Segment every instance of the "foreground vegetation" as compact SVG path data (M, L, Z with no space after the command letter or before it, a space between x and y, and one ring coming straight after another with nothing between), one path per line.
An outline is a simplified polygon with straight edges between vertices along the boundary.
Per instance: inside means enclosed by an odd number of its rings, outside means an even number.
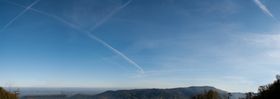
M0 86L0 99L18 99L17 95L13 93L10 93L6 91L2 88Z
M258 90L258 94L257 92L256 94L251 92L247 93L246 92L246 96L245 99L280 99L280 76L278 75L277 75L276 79L272 84L268 84L263 86L260 86ZM216 92L212 90L211 90L207 92L205 92L205 93L194 96L193 99L223 99L219 96L218 92ZM229 99L229 97L227 98Z
M252 98L250 99L280 99L280 78L279 74L276 78L278 79L271 84L266 85L262 86L259 87L259 93L256 94L256 96L252 96Z
M205 93L194 96L193 99L222 99L219 94L219 93L213 90L209 90L211 91L205 92Z

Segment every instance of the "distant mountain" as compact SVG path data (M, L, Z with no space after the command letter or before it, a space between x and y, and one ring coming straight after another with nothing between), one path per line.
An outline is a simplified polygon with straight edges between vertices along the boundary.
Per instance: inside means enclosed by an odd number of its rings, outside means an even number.
M203 87L194 87L182 88L164 89L142 89L128 90L110 91L105 92L94 96L94 99L190 99L194 96L208 91L211 90L217 91L221 96L226 96L228 92L220 90L213 87L205 86L201 86Z
M202 94L208 91L212 90L218 92L221 99L227 99L228 95L228 92L213 87L207 86L195 86L193 87L180 88L164 89L140 89L126 90L108 91L95 95L85 95L79 94L67 97L61 98L64 99L190 99L194 96L200 94ZM31 96L27 96L22 98L22 99L48 99L47 97L41 96L41 98L40 98L37 96L36 95L37 98L35 98ZM242 96L241 93L232 97L235 97L230 99L236 99L241 98L238 96ZM54 97L51 98L54 99Z
M103 92L107 90L115 90L117 89L109 88L111 89L103 88L86 88L70 87L59 88L61 87L54 88L40 87L18 87L20 88L14 87L8 87L10 88L5 88L6 90L17 91L15 90L20 89L20 97L23 96L36 96L45 95L43 96L50 95L57 95L61 94L65 95L70 96L77 94L82 94L95 95Z

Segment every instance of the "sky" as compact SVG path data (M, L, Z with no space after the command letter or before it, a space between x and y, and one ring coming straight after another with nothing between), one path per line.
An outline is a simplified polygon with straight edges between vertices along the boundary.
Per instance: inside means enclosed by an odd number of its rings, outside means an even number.
M0 86L33 87L74 87L107 88L166 88L196 86L214 86L229 91L240 92L257 91L258 86L269 83L275 79L275 75L279 73L280 69L280 36L279 29L280 25L279 20L280 17L279 8L280 1L276 0L164 0L0 0Z

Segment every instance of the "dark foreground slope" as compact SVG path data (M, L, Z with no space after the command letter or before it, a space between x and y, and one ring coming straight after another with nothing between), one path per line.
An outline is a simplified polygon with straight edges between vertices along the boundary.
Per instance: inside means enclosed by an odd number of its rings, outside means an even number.
M254 95L252 99L280 99L280 75L278 75L276 76L277 80L270 84L262 86L259 87L259 92L255 97Z
M205 86L201 86L203 87L192 87L182 88L164 89L141 89L127 90L109 91L104 92L96 95L84 95L80 94L68 97L61 97L58 99L191 99L193 96L204 93L211 90L218 92L220 96L222 99L226 99L226 98L228 94L227 92L213 87ZM22 99L49 99L45 96L41 96L41 98L37 96L35 98L31 96L25 96L27 97L22 97ZM53 96L52 99L55 99Z
M17 99L17 95L6 91L2 88L0 86L0 99Z

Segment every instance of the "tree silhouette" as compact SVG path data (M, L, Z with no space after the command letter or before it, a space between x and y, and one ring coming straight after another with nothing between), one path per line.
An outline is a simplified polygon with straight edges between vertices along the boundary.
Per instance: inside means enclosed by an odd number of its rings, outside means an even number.
M253 92L249 92L244 95L246 95L245 99L253 99L254 95L254 93Z
M278 75L275 77L278 79L271 84L266 85L262 86L260 86L258 92L259 90L258 94L252 99L280 99L280 76Z
M2 88L0 86L0 99L18 99L17 95L12 93L10 93L6 91Z
M219 94L219 93L213 90L209 90L209 91L202 94L197 95L192 98L194 99L220 99Z

